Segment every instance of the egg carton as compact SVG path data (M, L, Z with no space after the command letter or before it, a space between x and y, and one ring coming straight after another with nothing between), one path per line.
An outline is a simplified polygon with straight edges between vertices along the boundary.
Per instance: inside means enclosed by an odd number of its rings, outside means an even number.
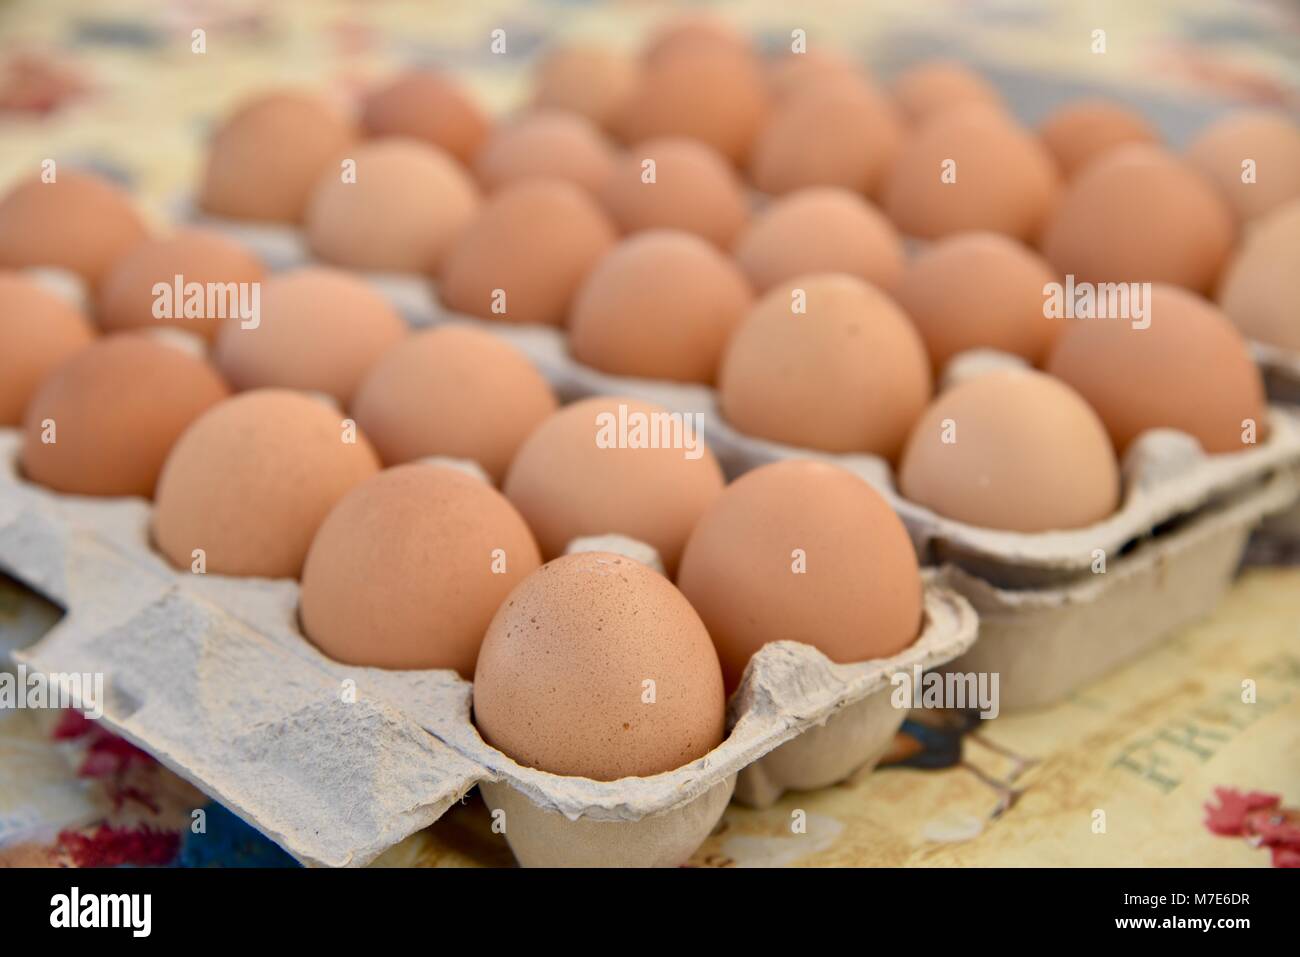
M540 865L649 865L682 863L712 830L736 787L772 796L783 788L815 785L828 776L825 760L791 761L801 739L816 743L848 727L841 740L862 742L861 762L869 762L895 730L903 712L885 708L893 675L941 665L968 650L975 638L977 619L968 601L934 583L925 589L925 624L916 642L895 657L854 664L834 664L810 646L788 641L768 645L755 656L729 705L729 736L709 754L670 773L607 782L560 776L521 766L483 741L471 722L472 685L450 671L390 671L341 665L322 656L299 631L297 582L178 573L152 549L149 538L150 504L140 499L103 499L57 494L23 481L17 467L18 431L0 428L0 568L68 612L37 644L12 653L30 672L105 674L101 721L237 813L305 864L358 867L436 819L477 785L520 863Z
M1284 403L1300 412L1300 352L1252 340L1251 345L1252 353L1264 376L1266 388L1271 401L1277 403ZM1296 506L1265 521L1263 530L1268 539L1285 547L1300 545L1300 503Z

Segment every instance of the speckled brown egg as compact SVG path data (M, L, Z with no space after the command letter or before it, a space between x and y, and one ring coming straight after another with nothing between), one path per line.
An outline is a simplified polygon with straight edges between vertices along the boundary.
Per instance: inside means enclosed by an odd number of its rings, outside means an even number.
M584 116L603 129L610 130L626 101L635 89L641 68L639 60L630 54L599 45L564 45L547 53L540 62L534 80L535 104L541 107L565 110Z
M653 546L671 573L698 517L718 495L724 482L717 461L694 429L676 428L662 416L668 411L655 404L624 397L597 397L569 404L537 427L518 451L506 477L504 492L524 516L537 537L545 558L560 556L575 537L621 534ZM676 426L693 426L694 422L677 419Z
M289 90L264 93L244 102L217 128L210 143L198 195L198 205L206 212L234 219L294 223L302 221L313 186L329 165L339 159L357 137L354 119L340 107L315 93Z
M394 669L452 669L472 680L479 649L490 621L509 592L540 565L539 551L524 521L506 499L490 485L455 468L428 464L411 464L385 470L352 489L331 510L314 537L303 568L299 615L306 636L329 657L345 664Z
M555 774L605 780L670 772L702 757L723 741L725 700L718 659L702 622L688 601L668 580L634 560L610 553L590 552L557 559L530 575L511 593L487 629L474 677L474 721L484 740L521 764Z
M678 381L712 383L726 341L749 308L753 297L747 281L735 264L702 238L680 231L657 230L638 233L626 239L599 261L579 290L570 320L569 343L573 356L585 364L612 374Z
M362 379L381 356L405 337L408 328L394 308L365 280L337 269L309 267L278 274L261 284L260 318L256 326L236 321L225 321L213 351L216 364L236 390L277 387L324 393L343 403L349 402Z
M1300 269L1296 265L1300 252L1300 198L1257 220L1246 237L1245 241L1225 270L1218 294L1219 305L1240 331L1249 339L1300 352Z
M548 178L566 180L594 194L599 194L612 174L616 155L612 145L592 122L577 114L551 110L544 110L525 114L497 128L477 155L474 168L477 176L484 189L491 192L511 183L533 178Z
M1213 123L1200 133L1187 148L1185 159L1214 182L1240 222L1248 222L1266 214L1300 196L1300 127L1283 113L1261 110L1235 112Z
M759 213L737 240L734 248L735 258L760 293L802 274L836 272L860 277L890 292L896 287L904 268L904 254L900 237L888 219L863 198L850 191L832 187L816 187L798 190L772 203Z
M93 341L94 330L77 308L63 297L18 273L0 272L0 426L14 426L20 423L28 401L50 372Z
M367 375L351 404L353 415L386 464L393 465L428 456L443 456L476 461L499 484L522 441L557 408L557 399L547 382L517 347L488 332L465 325L447 325L409 336L383 356Z
M262 281L266 272L260 260L246 247L215 230L185 227L171 235L144 241L114 263L100 286L96 300L96 320L105 331L167 327L178 328L210 340L215 338L222 318L237 315L242 291L244 304L252 304L252 286ZM209 302L209 283L221 284L220 294ZM176 277L181 276L181 296L176 296Z
M160 339L137 333L104 337L77 351L45 379L27 405L23 423L22 469L31 480L63 493L111 496L152 496L165 459L181 434L198 417L228 395L227 385L205 360Z
M1166 284L1154 284L1147 304L1149 327L1118 319L1076 320L1056 341L1045 369L1077 390L1098 413L1121 454L1142 432L1157 428L1177 429L1194 437L1208 453L1235 452L1251 447L1244 440L1251 435L1257 441L1264 438L1267 408L1262 380L1240 333L1215 306L1190 291Z
M910 427L931 395L930 363L919 335L894 301L871 284L844 274L805 275L772 288L754 307L733 336L724 355L719 377L719 401L724 418L743 433L793 446L836 452L868 452L891 459L897 455Z
M206 573L273 578L298 577L314 533L331 509L348 491L378 471L380 465L366 438L336 409L317 398L286 390L257 390L232 397L208 410L185 431L168 457L158 483L151 529L156 546L176 568L194 571L200 549Z
M1071 101L1053 111L1044 121L1039 129L1039 136L1056 160L1065 178L1071 178L1090 161L1124 144L1133 143L1158 144L1160 136L1141 115L1122 104L1104 99L1082 99Z
M94 287L116 260L147 238L148 228L125 192L105 179L61 165L56 168L54 182L44 182L38 174L18 181L0 199L0 268L54 267L72 271Z
M896 77L892 90L895 99L907 119L914 124L920 124L940 113L953 108L976 105L1004 109L1002 97L982 76L959 62L948 60L930 60L905 70Z
M361 121L366 134L372 137L399 137L420 140L443 150L464 164L470 164L487 137L490 125L483 111L460 86L446 75L435 70L415 69L400 74L368 93L362 101Z

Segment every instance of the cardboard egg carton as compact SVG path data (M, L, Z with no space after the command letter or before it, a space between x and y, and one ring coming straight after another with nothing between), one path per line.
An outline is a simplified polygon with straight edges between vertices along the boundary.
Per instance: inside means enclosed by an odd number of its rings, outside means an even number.
M768 645L754 658L729 706L729 735L717 749L680 769L651 777L604 781L558 776L518 764L480 739L471 720L472 686L450 671L390 671L341 665L326 658L300 633L297 618L298 584L288 580L243 579L175 571L149 544L150 503L137 499L102 499L56 494L24 481L16 468L19 433L0 431L0 568L68 612L41 641L12 655L31 672L104 674L101 721L237 813L307 865L363 866L399 840L431 823L477 785L520 863L543 865L645 865L682 863L709 834L736 788L769 801L785 787L805 786L844 772L844 756L811 749L798 761L799 736L857 742L859 763L870 762L891 738L904 713L889 706L891 676L948 662L972 646L978 622L968 602L941 586L926 586L924 629L914 644L891 659L835 665L810 646L788 641Z

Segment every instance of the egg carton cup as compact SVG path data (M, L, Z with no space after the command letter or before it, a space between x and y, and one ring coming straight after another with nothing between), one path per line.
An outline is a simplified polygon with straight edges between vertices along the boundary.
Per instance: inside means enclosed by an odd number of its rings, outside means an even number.
M178 573L151 548L148 530L151 506L141 499L101 499L58 494L24 481L17 467L20 433L0 428L0 568L67 612L39 642L11 654L33 674L103 673L102 718L105 724L241 816L306 865L362 866L408 835L429 825L478 784L489 807L503 814L504 834L521 863L541 865L649 865L682 863L715 826L736 785L759 760L807 731L862 712L861 702L884 697L893 673L940 665L969 649L978 621L968 601L938 585L925 588L925 625L916 643L890 659L836 666L809 645L779 641L756 654L729 708L729 736L712 752L672 772L611 782L560 776L520 765L482 740L471 721L472 685L449 671L391 671L342 665L325 658L299 631L297 582ZM886 740L901 716L887 713L874 735ZM808 783L783 775L779 787Z
M1253 355L1263 374L1268 395L1273 402L1286 404L1296 410L1296 414L1300 416L1300 350L1293 350L1253 340L1251 346ZM1265 521L1263 531L1270 540L1286 546L1300 545L1300 502L1296 506Z

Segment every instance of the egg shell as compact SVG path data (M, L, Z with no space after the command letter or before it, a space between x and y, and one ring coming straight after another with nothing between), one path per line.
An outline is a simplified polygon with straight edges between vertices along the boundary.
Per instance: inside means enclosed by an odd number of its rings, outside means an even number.
M799 275L824 272L837 272L860 277L889 292L898 285L904 269L904 253L901 239L890 221L876 208L851 191L833 187L814 187L795 191L772 203L759 213L735 243L734 252L738 263L758 291L764 292Z
M928 401L931 389L929 361L921 339L904 314L886 294L857 278L841 274L805 275L775 287L758 302L730 340L719 374L719 401L724 419L746 434L795 446L834 452L868 452L893 460L913 423ZM799 303L806 311L794 312L799 291Z
M1256 423L1256 439L1264 438L1267 408L1262 378L1240 333L1214 305L1187 290L1164 284L1153 284L1147 304L1149 328L1124 319L1076 319L1057 340L1045 369L1077 390L1097 412L1109 432L1116 448L1122 453L1137 436L1151 428L1172 428L1195 437L1207 453L1238 452L1251 447L1243 443L1244 419Z
M985 106L1004 109L1002 97L985 79L973 70L958 62L950 60L930 60L905 70L896 77L892 89L893 96L908 121L914 124L921 124L939 113L955 108L967 106Z
M23 411L38 387L52 371L92 341L95 331L76 307L62 297L18 273L0 272L0 426L15 426L22 421Z
M802 52L787 52L769 64L766 72L770 93L778 101L801 90L807 85L830 79L855 79L869 82L869 76L863 66L842 51L824 48L809 48Z
M188 227L171 235L144 241L116 261L106 275L96 297L96 320L106 332L163 327L178 328L210 340L215 339L222 317L218 311L208 316L205 302L202 316L185 316L185 287L194 282L207 289L209 283L243 285L250 296L252 284L261 282L265 275L263 264L250 250L215 230ZM160 283L172 290L169 300L171 316L157 317L154 312L160 301L154 287ZM224 296L221 302L228 305L239 301L237 287L231 287L234 296ZM182 277L182 298L176 299L174 288L177 276Z
M214 361L230 383L238 390L279 387L324 393L343 403L349 402L365 374L386 352L404 338L408 328L396 311L372 286L356 276L331 268L309 267L278 274L262 284L259 321L256 326L231 319L223 324L214 351Z
M515 588L492 621L482 647L474 677L474 720L483 739L521 764L555 774L607 780L669 772L702 757L723 741L725 704L719 661L698 614L669 581L635 560L603 551L566 556L545 565Z
M1140 114L1122 104L1103 99L1090 98L1071 101L1051 112L1039 128L1039 137L1056 160L1065 178L1070 179L1092 160L1124 144L1133 143L1158 144L1160 137Z
M443 150L467 166L486 140L490 127L488 118L468 94L451 78L435 70L416 69L404 72L372 90L362 99L361 122L367 136L410 138L422 141Z
M674 15L657 26L651 33L644 47L643 56L646 61L654 62L682 52L694 52L707 53L713 51L723 54L753 54L753 47L748 35L726 20L711 14L693 12Z
M121 334L102 338L76 352L46 378L29 402L24 417L21 465L28 478L59 492L88 495L151 497L168 453L189 424L229 394L226 384L206 361L172 345L143 334ZM44 442L47 420L54 421L53 442Z
M942 111L918 127L895 156L884 185L883 208L903 234L932 239L967 230L986 230L1000 232L1028 242L1034 240L1056 200L1060 181L1054 161L1035 137L995 110L979 106Z
M788 460L752 470L730 484L696 524L682 557L677 583L701 617L718 651L728 692L735 690L752 655L768 642L790 639L812 645L837 662L846 663L891 657L910 645L918 636L922 617L922 587L917 561L907 530L882 497L860 478L837 466L806 460Z
M185 431L168 457L158 483L152 527L155 544L176 568L192 569L195 549L203 549L206 573L274 578L298 577L313 535L332 507L349 490L379 470L379 463L364 434L349 443L343 414L318 399L287 390L257 390L232 397L208 410Z
M635 89L641 68L638 59L624 52L600 46L575 44L562 46L548 52L541 60L534 78L534 102L539 107L567 110L585 117L606 131L611 130L623 105Z
M670 420L649 418L668 411L661 406L625 397L595 397L567 405L540 425L522 445L510 467L504 486L505 494L522 513L535 534L545 559L557 558L575 538L619 533L655 547L671 575L694 523L722 490L723 478L717 462L699 434L685 437L695 444L693 449L660 442L660 447L632 447L642 433L634 431L638 422L649 426L653 438L664 433L654 427ZM620 435L620 423L627 423L626 435Z
M697 234L726 249L748 220L748 201L741 183L735 173L715 151L701 143L681 138L664 138L636 144L616 163L614 173L602 195L603 202L620 230L626 233L655 228L679 229Z
M908 440L898 475L899 489L906 498L951 519L984 528L1023 532L1039 532L1087 527L1113 514L1120 500L1120 472L1102 420L1067 384L1032 370L998 370L971 378L941 393L918 420Z
M922 336L935 371L941 371L952 357L969 349L992 349L1022 357L1031 364L1040 364L1066 321L1045 318L1045 287L1056 280L1053 271L1042 257L1015 240L997 233L970 232L951 235L925 248L907 265L895 296Z
M476 156L474 168L479 182L489 193L512 183L532 178L546 178L566 180L594 194L599 194L612 175L616 154L612 145L592 122L579 115L552 110L528 113L496 129Z
M44 182L39 174L19 180L0 199L0 268L53 267L70 270L94 287L116 260L147 238L148 228L124 190L98 176L58 165L53 182Z
M1297 264L1300 253L1300 200L1295 200L1257 221L1223 274L1218 296L1220 306L1235 325L1249 339L1300 352L1300 269Z
M522 441L557 408L557 399L547 382L519 349L490 333L462 325L448 325L411 335L386 353L365 378L352 403L353 416L387 465L400 464L430 455L475 460L499 484Z
M444 307L470 315L516 323L562 324L579 284L601 256L617 242L617 230L600 206L579 188L565 181L533 178L508 186L490 197L479 217L460 235L447 254L440 274L438 292ZM494 311L500 302L504 311Z
M479 212L480 200L477 185L458 163L438 148L413 140L384 140L359 145L349 158L355 161L355 182L344 182L338 165L326 169L314 188L306 216L306 238L312 251L326 262L357 269L431 274L438 268L448 248Z
M357 130L351 115L322 96L307 91L285 90L264 93L244 102L218 126L210 142L198 194L198 205L210 214L242 220L293 223L301 222L317 178L356 140Z
M1072 274L1078 282L1168 282L1201 292L1210 291L1230 252L1234 231L1232 214L1207 180L1192 168L1161 149L1141 144L1118 147L1087 166L1067 187L1043 234L1042 252L1059 274Z
M345 664L394 669L452 669L470 680L487 626L510 590L541 565L538 549L524 521L504 497L491 486L456 469L427 464L411 464L385 470L354 487L331 510L314 537L303 568L300 613L305 634L328 656Z
M611 374L689 382L712 383L727 339L750 307L753 295L743 275L733 262L701 237L680 231L654 230L636 234L622 241L597 263L578 292L570 321L569 344L573 357L588 365Z
M1233 113L1211 124L1196 137L1186 149L1186 160L1213 181L1240 222L1248 222L1266 214L1300 196L1300 126L1284 114L1265 110L1250 110ZM1244 163L1253 162L1251 181L1244 181Z

